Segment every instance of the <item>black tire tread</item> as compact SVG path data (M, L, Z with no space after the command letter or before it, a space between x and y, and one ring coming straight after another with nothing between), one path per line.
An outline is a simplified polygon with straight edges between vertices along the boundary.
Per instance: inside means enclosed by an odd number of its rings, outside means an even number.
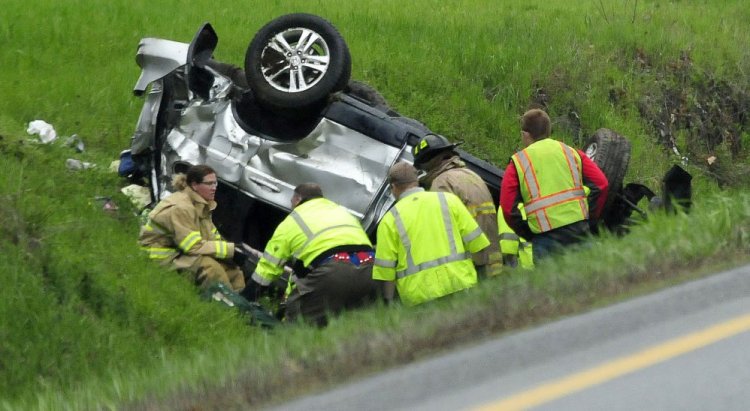
M631 152L631 146L629 140L623 136L609 129L602 128L596 130L585 146L584 152L593 144L597 144L597 150L594 156L593 160L599 167L605 175L609 183L609 192L601 215L601 219L607 227L612 227L612 222L618 218L615 212L613 205L618 203L618 196L622 191L623 181L628 168Z
M631 152L631 145L628 139L621 135L609 129L601 128L594 133L585 147L589 147L592 143L597 143L597 151L593 160L599 167L608 179L611 193L617 193L622 187L623 181L628 168Z
M350 80L344 90L344 92L368 103L370 106L384 108L386 112L390 107L384 96L373 87L366 83L358 80Z

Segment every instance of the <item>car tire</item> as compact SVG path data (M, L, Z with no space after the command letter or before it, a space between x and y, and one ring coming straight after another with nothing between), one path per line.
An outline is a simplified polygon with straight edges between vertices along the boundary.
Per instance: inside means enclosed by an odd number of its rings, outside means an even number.
M275 141L296 141L310 134L316 126L320 123L324 105L318 104L308 106L303 109L292 110L288 109L270 109L258 102L252 91L248 91L234 100L234 117L241 128L249 134L262 136Z
M355 80L350 80L344 90L345 93L367 103L370 106L378 108L383 111L386 112L390 111L390 106L383 95L371 86L361 81Z
M626 206L618 198L623 190L623 181L628 168L631 151L631 145L627 138L609 129L603 128L596 131L584 146L584 153L597 164L609 181L609 193L599 220L611 231L620 232L619 226L625 221L626 215L622 213ZM593 232L598 232L598 225L592 225Z
M598 165L609 181L610 193L615 194L621 190L624 178L628 168L631 151L631 144L627 138L609 129L603 128L596 131L588 141L584 147L585 154Z
M434 134L425 124L420 121L413 118L397 115L399 116L392 117L393 120L399 122L408 126L412 128L418 132L414 134L420 138L427 134ZM409 144L416 144L416 142L411 142L410 140Z
M351 75L351 57L346 42L333 25L321 17L308 14L298 13L278 17L261 28L256 34L247 48L245 59L245 70L248 83L260 104L272 109L300 109L323 101L332 93L343 90L348 83Z

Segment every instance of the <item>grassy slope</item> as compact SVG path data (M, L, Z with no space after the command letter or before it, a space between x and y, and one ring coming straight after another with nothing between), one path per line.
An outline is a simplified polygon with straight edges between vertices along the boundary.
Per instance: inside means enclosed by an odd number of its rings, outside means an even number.
M190 285L175 276L166 275L139 256L134 240L138 228L117 188L122 183L102 170L127 144L142 101L129 95L139 71L132 57L140 37L153 36L188 41L202 21L211 21L220 36L217 58L240 64L252 33L274 16L293 11L312 12L330 18L349 42L354 62L353 76L375 85L398 110L455 139L467 139L467 149L501 165L518 144L516 118L531 103L546 95L559 137L576 144L577 133L565 120L573 110L581 117L581 137L604 125L628 135L635 145L628 180L656 186L663 171L675 160L659 148L657 133L640 117L638 103L657 84L670 85L669 71L686 51L693 62L687 77L716 76L747 93L748 50L737 45L749 43L744 25L750 14L744 2L636 2L617 2L617 6L594 2L465 1L455 5L441 1L294 1L254 3L250 11L246 2L114 1L37 1L31 6L19 0L4 1L0 30L0 61L4 61L0 83L0 154L6 171L0 181L0 249L6 257L0 263L0 277L6 285L0 303L3 321L0 331L0 394L12 404L53 408L117 402L167 390L177 384L195 388L210 401L258 402L272 396L287 378L304 380L305 372L316 372L324 382L358 368L373 369L469 339L472 332L486 334L591 303L591 294L616 295L632 282L668 276L674 269L698 264L714 253L724 259L747 247L747 198L720 198L696 208L691 220L664 220L627 239L604 268L591 267L579 275L572 257L531 275L519 274L485 285L475 293L411 311L375 309L345 317L323 332L297 327L268 335L241 326L242 320L211 305L197 303ZM88 150L81 155L60 146L19 145L29 120L43 119L53 124L61 135L80 134ZM690 150L684 131L677 137L690 157L698 196L715 192L715 184L701 165L706 150ZM99 171L75 174L64 170L63 158L74 157L101 164ZM122 208L116 216L102 214L95 196L113 196ZM218 394L202 382L230 378L244 368L244 377ZM717 146L720 161L748 165L744 156L730 157ZM246 396L230 396L243 381L250 381ZM713 210L716 201L730 204L730 211ZM709 248L701 235L707 231L714 237ZM362 328L368 331L359 339L350 338ZM697 231L693 218L706 226ZM400 347L398 356L383 355Z
M114 198L123 207L115 213L104 213L98 196L110 195L120 181L105 169L76 173L66 171L61 160L73 150L60 147L0 144L5 172L0 182L0 222L2 229L0 248L4 256L0 270L4 286L0 292L0 310L3 314L0 384L3 393L10 398L23 393L33 386L77 385L80 381L93 376L104 377L121 369L146 367L180 353L186 354L197 347L214 345L216 333L232 339L246 338L249 332L232 313L208 304L199 304L190 283L173 274L166 274L143 259L133 241L138 232L131 209L121 195Z

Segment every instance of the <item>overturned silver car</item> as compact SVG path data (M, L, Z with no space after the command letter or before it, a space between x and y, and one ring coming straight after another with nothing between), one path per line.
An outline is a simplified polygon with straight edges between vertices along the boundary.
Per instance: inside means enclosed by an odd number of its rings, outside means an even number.
M217 195L219 206L214 214L215 223L226 238L262 250L275 228L290 210L290 200L294 187L304 182L318 182L327 197L344 206L360 219L365 229L372 234L380 219L393 203L386 180L388 168L399 160L412 161L410 147L431 131L418 121L400 115L391 109L377 91L350 79L351 59L345 41L332 25L320 17L306 14L292 14L277 18L260 29L248 46L244 70L221 64L211 59L219 38L209 23L203 24L190 44L155 38L144 38L139 43L136 60L142 71L134 90L136 95L146 97L130 147L132 157L151 188L153 200L157 201L170 193L171 176L193 164L207 164L216 170L220 183ZM621 186L630 155L629 143L621 136L606 130L596 133L585 149L610 178L612 191L608 204L612 225L624 223L642 196L654 196L651 191L640 185L629 192ZM461 150L461 158L483 178L497 202L502 170Z
M248 50L244 81L233 76L210 58L219 39L210 24L204 24L190 44L155 38L143 38L139 45L135 60L143 70L134 90L136 95L145 95L145 102L131 144L131 154L143 173L147 174L155 201L169 194L171 176L192 164L206 164L215 169L221 183L217 195L219 205L214 216L217 225L227 238L261 249L276 226L290 210L289 200L296 185L306 182L317 182L322 186L327 197L342 205L359 218L367 231L372 232L380 219L394 202L385 180L389 167L401 159L411 161L410 147L430 131L422 124L392 111L379 94L362 83L350 81L351 62L346 45L336 29L320 17L294 13L272 21L257 33ZM502 177L502 170L463 152L468 164L482 175L496 194Z

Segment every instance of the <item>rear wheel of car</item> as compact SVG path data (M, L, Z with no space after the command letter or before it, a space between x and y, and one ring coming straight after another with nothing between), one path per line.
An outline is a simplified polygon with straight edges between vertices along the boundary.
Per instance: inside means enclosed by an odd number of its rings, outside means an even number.
M629 141L623 136L609 129L603 128L595 132L584 147L585 154L596 163L606 176L609 182L610 191L613 195L620 190L628 167L631 151L631 146Z
M332 24L319 16L299 13L282 16L273 20L259 30L249 45L245 57L245 69L248 83L260 103L270 108L296 109L314 105L327 98L330 94L344 89L348 82L351 74L351 57L347 46L343 38Z
M401 116L391 117L395 121L402 123L411 127L418 131L420 133L416 133L421 137L427 134L433 133L425 124L420 121L413 118ZM411 144L413 142L408 142Z
M596 163L608 179L609 185L609 194L600 218L604 225L612 230L624 221L623 206L622 201L618 202L618 197L622 191L623 182L629 163L631 148L630 142L623 136L609 129L602 128L595 132L584 147L585 154Z
M346 94L353 96L365 102L369 105L380 109L385 112L391 110L388 103L383 95L371 86L361 81L355 80L350 80L344 90Z

